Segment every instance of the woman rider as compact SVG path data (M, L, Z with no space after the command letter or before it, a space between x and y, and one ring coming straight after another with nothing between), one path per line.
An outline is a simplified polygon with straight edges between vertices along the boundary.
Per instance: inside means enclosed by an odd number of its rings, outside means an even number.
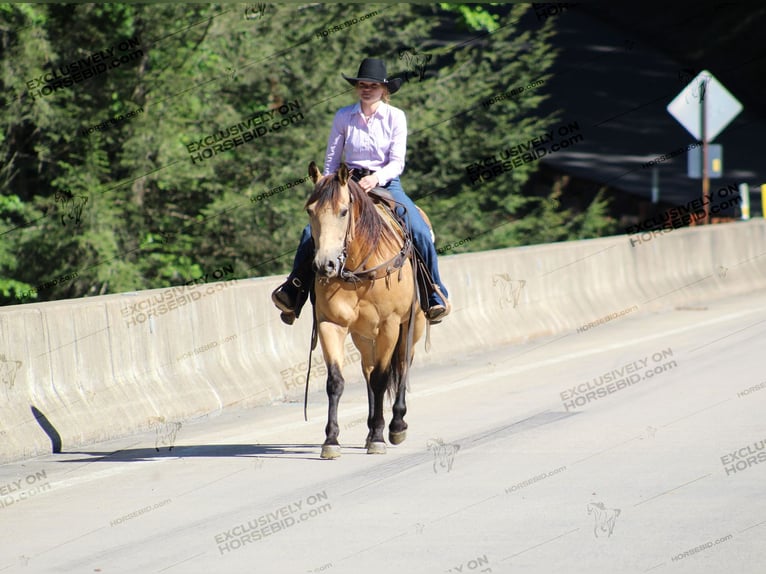
M398 178L404 169L407 133L406 118L403 111L388 104L389 96L399 90L402 82L400 78L387 79L385 63L381 59L367 58L362 61L356 78L341 75L355 87L360 100L355 104L339 109L335 115L327 146L323 174L328 175L338 171L344 151L346 163L356 176L364 175L357 181L366 193L378 186L387 189L394 199L406 207L408 225L415 245L444 297L448 297L447 289L441 281L437 265L437 256L430 230L413 202L403 191ZM314 248L310 227L305 226L290 275L286 281L272 293L272 301L282 312L281 319L288 324L292 324L306 301L313 276L312 264ZM436 292L429 296L427 317L431 323L437 323L447 315L451 305Z

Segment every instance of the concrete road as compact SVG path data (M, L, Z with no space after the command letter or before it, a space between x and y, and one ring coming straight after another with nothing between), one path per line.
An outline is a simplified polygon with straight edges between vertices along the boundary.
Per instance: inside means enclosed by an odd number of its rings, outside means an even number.
M414 369L409 404L409 439L383 456L364 454L366 397L359 377L349 381L341 406L342 457L335 461L319 460L319 446L324 437L326 397L311 396L308 423L303 422L301 403L284 403L165 428L153 433L0 467L0 572L148 573L286 573L560 572L757 573L766 565L766 499L763 495L766 476L766 385L760 360L766 331L766 294L649 315L631 314L587 331L459 358L435 368Z

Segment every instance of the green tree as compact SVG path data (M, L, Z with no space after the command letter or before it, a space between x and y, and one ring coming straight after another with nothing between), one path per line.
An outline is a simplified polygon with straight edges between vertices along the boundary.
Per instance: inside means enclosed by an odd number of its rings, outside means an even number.
M362 57L380 57L407 82L391 101L407 113L409 128L407 165L402 186L429 212L437 233L437 247L472 237L460 250L488 249L547 239L534 229L550 227L563 216L555 196L544 202L525 193L525 184L538 165L529 163L487 184L471 186L467 165L540 135L559 118L541 117L536 109L546 96L545 85L486 107L487 98L547 78L555 55L549 46L555 18L533 31L519 27L528 5L369 5L309 4L266 5L261 13L240 4L0 4L0 224L0 304L110 293L181 284L232 263L239 278L287 271L306 217L302 206L312 187L304 178L310 161L323 161L327 135L336 109L354 102L354 92L339 73L354 74ZM198 143L282 106L293 107L283 128L209 157L194 158ZM126 58L122 65L41 98L33 96L39 76L109 50ZM601 198L582 214L566 214L575 223L562 228L561 239L599 233L606 229ZM33 288L76 273L76 277L28 294ZM76 217L75 198L86 198L80 213Z

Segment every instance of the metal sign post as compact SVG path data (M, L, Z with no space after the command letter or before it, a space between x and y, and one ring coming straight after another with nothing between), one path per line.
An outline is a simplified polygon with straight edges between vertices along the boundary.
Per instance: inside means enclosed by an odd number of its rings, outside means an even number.
M668 112L692 134L702 145L702 192L704 207L704 223L709 223L709 181L710 177L708 144L742 111L742 105L709 71L705 70L697 75L672 101L667 107Z
M707 99L705 96L707 78L700 79L699 89L700 111L700 119L702 146L702 198L704 209L704 217L703 224L709 224L709 185L708 162L708 146L706 124L706 115Z

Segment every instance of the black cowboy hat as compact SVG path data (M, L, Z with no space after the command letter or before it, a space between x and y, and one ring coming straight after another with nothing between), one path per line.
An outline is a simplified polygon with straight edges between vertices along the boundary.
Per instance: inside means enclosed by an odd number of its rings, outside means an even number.
M378 82L387 86L390 94L392 94L399 90L402 84L402 78L386 78L386 67L383 60L375 58L365 58L360 65L357 77L347 77L345 74L341 74L348 82L355 86L358 81Z

